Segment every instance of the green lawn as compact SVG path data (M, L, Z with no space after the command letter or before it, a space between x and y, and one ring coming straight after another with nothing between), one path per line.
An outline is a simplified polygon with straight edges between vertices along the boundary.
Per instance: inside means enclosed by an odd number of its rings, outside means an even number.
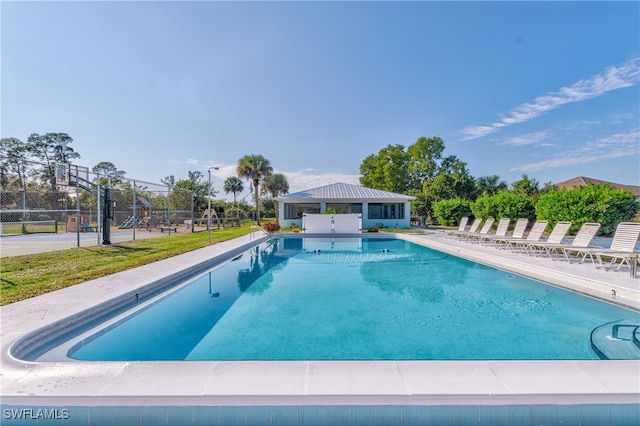
M107 247L100 246L70 249L61 251L4 258L0 259L0 305L11 303L90 280L143 265L208 246L209 240L207 231L187 234L176 234L171 236L126 242ZM211 231L211 244L232 239L250 233L251 222L238 228L231 228Z

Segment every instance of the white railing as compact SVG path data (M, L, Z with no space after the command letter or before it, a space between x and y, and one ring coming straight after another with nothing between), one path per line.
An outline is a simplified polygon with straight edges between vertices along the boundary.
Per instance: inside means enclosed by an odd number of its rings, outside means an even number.
M252 240L255 238L255 234L261 232L265 235L268 236L272 235L271 234L265 230L265 229L258 225L252 225L250 228L250 240Z

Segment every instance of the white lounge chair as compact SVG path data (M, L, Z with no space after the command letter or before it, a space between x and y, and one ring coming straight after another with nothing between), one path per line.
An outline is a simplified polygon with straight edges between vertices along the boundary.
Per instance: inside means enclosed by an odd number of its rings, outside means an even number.
M632 271L635 270L635 261L637 265L639 252L635 251L635 247L640 236L640 222L620 222L616 228L611 244L609 248L586 248L573 250L578 255L582 255L582 259L580 263L584 262L587 256L591 259L593 265L597 268L611 269L615 264L619 265L614 270L619 270L622 265L626 264ZM565 249L565 254L568 259L568 249ZM608 262L604 262L604 257L609 258ZM617 264L618 259L621 263Z
M490 234L480 235L477 237L477 241L481 244L489 243L491 241L495 238L507 237L506 236L511 220L510 218L501 218L498 223L496 230L494 234Z
M548 224L548 221L536 221L531 229L528 234L526 238L509 238L500 239L496 240L496 247L501 248L507 248L513 251L517 249L521 249L523 244L539 241L544 233Z
M557 222L549 236L546 240L542 241L528 242L530 243L523 244L523 248L526 253L530 255L536 255L540 252L545 251L544 246L549 244L556 245L561 243L566 236L571 226L571 222L565 221Z
M506 240L522 240L528 226L529 222L528 218L519 218L516 222L512 234L509 236L494 236L491 240L492 244L496 247L500 244L507 245Z
M479 232L470 232L464 235L463 238L464 240L472 242L480 237L488 234L496 219L492 218L487 218Z
M587 223L589 222L583 224L570 244L562 243L557 244L541 242L537 244L537 248L544 250L549 257L553 260L561 259L558 257L554 257L553 254L563 254L563 258L569 261L569 255L582 249L589 248L592 240L598 232L602 225L598 223Z
M452 232L452 236L457 239L464 239L466 234L467 235L470 233L475 233L479 227L481 222L482 222L482 219L478 218L476 218L472 223L468 231L465 230L461 231Z
M460 222L457 231L453 231L447 232L446 236L451 237L457 232L464 232L468 223L469 218L467 216L463 216L460 220Z

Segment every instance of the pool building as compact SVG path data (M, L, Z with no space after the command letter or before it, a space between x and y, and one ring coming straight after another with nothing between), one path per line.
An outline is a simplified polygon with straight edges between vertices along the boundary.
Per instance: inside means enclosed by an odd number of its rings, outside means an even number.
M278 203L280 223L284 228L294 225L300 228L304 228L303 219L304 215L312 215L325 214L329 211L341 215L360 215L362 229L379 226L386 228L410 228L410 202L416 197L369 188L363 186L344 183L333 184L298 192L275 198ZM330 232L331 228L327 226L326 233Z
M474 424L508 425L569 424L630 425L639 423L640 359L497 360L493 359L441 360L297 360L115 361L76 361L63 358L27 360L25 356L41 347L53 348L66 339L66 334L79 325L95 322L112 311L135 305L139 300L150 300L173 282L201 273L203 265L212 266L236 258L261 243L268 243L268 237L253 240L247 236L129 271L124 272L2 307L2 373L0 377L3 424L99 424L171 425L178 424L260 425L299 424L351 425ZM561 287L629 308L637 314L640 309L639 279L630 277L627 271L598 271L588 264L574 264L500 252L488 247L458 243L437 232L426 235L398 235L394 237L424 246L448 256L454 256ZM558 322L539 343L544 346L546 339L562 342L564 324ZM360 238L356 234L343 238ZM325 235L325 239L339 236Z

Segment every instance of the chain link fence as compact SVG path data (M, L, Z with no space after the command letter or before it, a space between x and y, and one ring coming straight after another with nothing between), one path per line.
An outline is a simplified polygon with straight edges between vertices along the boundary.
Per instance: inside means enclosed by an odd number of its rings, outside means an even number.
M84 246L107 244L152 237L161 237L183 232L191 232L194 219L194 191L173 188L166 185L118 177L111 177L89 172L87 168L66 164L55 169L55 177L45 184L30 180L24 188L0 191L0 256L5 257ZM42 164L30 164L33 176L43 176L50 168Z

